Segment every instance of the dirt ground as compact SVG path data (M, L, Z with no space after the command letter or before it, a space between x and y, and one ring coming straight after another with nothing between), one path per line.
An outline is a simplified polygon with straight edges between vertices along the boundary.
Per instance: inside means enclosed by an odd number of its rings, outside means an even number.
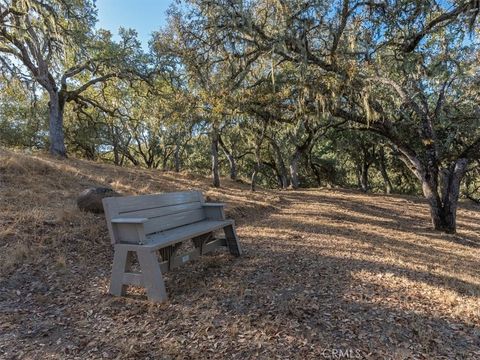
M458 214L458 234L444 236L429 229L428 209L422 199L404 196L382 196L337 189L249 192L246 185L223 180L223 189L211 189L205 179L194 175L123 168L78 160L58 161L0 150L0 359L356 359L480 359L480 209L468 203L462 204ZM160 305L148 303L141 289L133 289L125 299L107 295L112 252L103 215L85 214L75 208L75 197L80 191L92 185L110 186L126 194L193 189L201 189L212 199L227 202L229 215L236 219L244 256L235 259L222 250L165 275L170 300Z

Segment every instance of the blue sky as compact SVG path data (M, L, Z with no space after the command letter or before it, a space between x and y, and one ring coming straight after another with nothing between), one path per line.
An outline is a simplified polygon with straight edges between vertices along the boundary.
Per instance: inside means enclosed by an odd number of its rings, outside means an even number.
M96 3L98 11L98 20L97 27L110 30L113 34L117 34L120 27L131 28L137 30L140 39L144 47L147 48L151 33L159 29L166 21L166 11L173 0L97 0Z

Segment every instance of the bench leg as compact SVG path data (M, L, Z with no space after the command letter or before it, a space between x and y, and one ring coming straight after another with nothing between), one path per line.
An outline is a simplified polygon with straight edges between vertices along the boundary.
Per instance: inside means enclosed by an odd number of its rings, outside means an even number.
M126 285L123 284L123 276L125 272L130 270L131 260L131 252L130 252L124 248L115 246L110 286L109 293L113 295L120 296L125 295L126 291Z
M242 252L238 239L235 229L233 225L229 225L225 227L224 226L224 230L226 238L227 245L231 254L238 257L242 254Z
M165 287L163 277L161 271L159 262L155 252L150 251L146 250L138 250L137 254L141 269L144 286L146 287L148 299L155 302L165 302L168 298Z

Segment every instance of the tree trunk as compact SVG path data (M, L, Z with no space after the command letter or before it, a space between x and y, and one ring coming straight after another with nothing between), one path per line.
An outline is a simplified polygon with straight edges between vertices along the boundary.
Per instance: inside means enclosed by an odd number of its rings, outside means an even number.
M258 168L259 168L258 164L255 164L254 166L254 170L251 176L251 191L256 191L256 179L258 172Z
M361 191L366 192L368 192L369 188L368 176L369 166L369 165L366 159L363 159L361 164L357 164L357 175L358 185Z
M114 164L118 166L120 165L120 155L118 150L118 146L115 144L113 146L114 162Z
M429 203L432 225L435 230L453 234L456 232L456 202L443 204L442 203L436 192L430 189L428 184L424 183L423 182L422 186L425 195Z
M280 184L280 187L284 189L288 188L290 184L290 180L288 176L287 169L284 162L280 147L278 145L272 138L269 138L270 142L274 150L275 154L276 161L278 168Z
M255 161L254 170L251 177L251 191L256 191L256 178L262 167L262 162L260 153L261 147L264 137L264 133L262 133L260 137L256 139L255 146L255 152L254 150L255 157Z
M148 169L150 169L154 168L155 161L154 157L153 157L149 155L145 160L144 158L145 162L145 163Z
M228 154L227 157L230 167L230 179L233 180L237 180L237 166L236 161L232 154Z
M270 163L263 162L263 165L269 166L273 171L277 180L277 184L280 189L282 189L284 185L284 180L282 176L278 170L274 161L273 161Z
M222 139L220 135L218 135L218 142L225 154L229 163L230 169L230 179L232 180L236 180L237 178L237 166L235 157L233 155L228 149Z
M129 149L125 149L125 151L122 151L122 154L129 160L131 161L134 166L139 166L140 164L140 163L129 151Z
M162 156L163 154L162 161L162 171L167 171L168 169L168 161L171 153L169 152L167 147L165 147Z
M178 144L176 144L174 152L174 160L175 172L177 172L177 174L180 170L180 145Z
M309 163L312 171L316 179L317 183L317 184L319 187L322 186L321 176L319 170L318 172L317 163L316 165L310 157Z
M444 220L443 211L443 207L440 198L438 194L437 189L432 188L432 184L425 180L426 181L422 181L422 188L424 195L429 203L432 225L435 230L446 231L447 225Z
M85 156L88 160L92 160L92 161L96 160L97 156L95 146L93 145L89 146L87 146L84 148Z
M427 175L422 183L422 187L424 194L428 201L430 206L432 223L434 229L440 231L452 234L456 232L456 214L460 190L461 181L466 171L468 163L468 159L462 158L453 163L449 168L443 169L440 173L440 194L434 186L437 182L433 181L427 181L431 178Z
M219 165L218 148L219 143L218 140L218 134L215 128L212 133L211 149L212 155L212 170L213 186L216 187L220 187Z
M384 183L385 189L385 193L387 194L391 194L393 190L393 187L388 175L388 173L386 167L385 157L384 148L380 146L379 157L379 166L380 170Z
M299 187L300 185L298 173L298 166L302 155L302 151L298 149L297 148L291 160L290 165L291 186L295 189Z
M66 158L66 152L64 136L63 121L63 115L65 103L65 99L57 91L53 90L49 92L49 127L50 151L51 155L61 158Z

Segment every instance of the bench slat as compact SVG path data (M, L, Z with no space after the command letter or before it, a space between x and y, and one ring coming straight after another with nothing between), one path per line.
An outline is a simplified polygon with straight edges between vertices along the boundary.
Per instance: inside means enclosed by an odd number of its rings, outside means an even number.
M135 217L150 218L163 216L199 209L203 208L203 204L198 201L196 202L186 203L177 205L165 206L147 209L142 209L140 208L135 211L123 212L121 213L121 217Z
M121 214L139 210L140 209L148 209L196 202L203 202L203 197L201 193L197 191L193 191L189 192L183 192L169 193L146 195L130 196L110 198L115 202L115 207L118 213Z
M117 224L142 224L148 221L148 218L142 217L116 217L111 219L111 222Z
M161 231L165 231L171 229L198 222L206 219L205 211L202 209L197 209L174 214L165 216L152 218L147 221L144 225L145 233L147 235Z

